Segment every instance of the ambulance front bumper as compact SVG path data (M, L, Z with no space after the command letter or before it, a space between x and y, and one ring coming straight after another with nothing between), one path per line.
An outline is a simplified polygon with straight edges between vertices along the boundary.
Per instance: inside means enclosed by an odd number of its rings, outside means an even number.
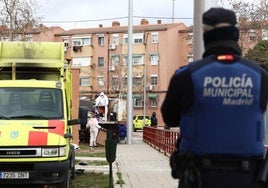
M66 161L47 162L33 163L0 163L0 184L53 184L60 183L66 181L66 178L69 178L69 169L70 163L67 159Z

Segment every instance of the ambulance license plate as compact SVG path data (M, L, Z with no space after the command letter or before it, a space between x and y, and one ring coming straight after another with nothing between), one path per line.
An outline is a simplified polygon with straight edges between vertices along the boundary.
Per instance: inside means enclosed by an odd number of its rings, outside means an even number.
M0 179L29 179L29 172L0 172Z

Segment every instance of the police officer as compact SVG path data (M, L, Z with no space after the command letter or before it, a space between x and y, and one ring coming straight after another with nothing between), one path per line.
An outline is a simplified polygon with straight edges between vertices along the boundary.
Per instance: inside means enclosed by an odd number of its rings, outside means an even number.
M205 47L205 51L202 59L191 63L176 70L170 81L166 97L162 105L161 110L164 121L169 127L180 126L180 138L175 155L177 156L171 158L172 176L180 180L179 187L218 188L255 188L265 151L264 146L264 122L263 115L266 109L268 92L268 76L265 70L255 63L247 60L241 57L241 51L237 42L239 38L239 31L237 27L237 20L234 12L230 10L222 8L212 8L203 14L203 38Z

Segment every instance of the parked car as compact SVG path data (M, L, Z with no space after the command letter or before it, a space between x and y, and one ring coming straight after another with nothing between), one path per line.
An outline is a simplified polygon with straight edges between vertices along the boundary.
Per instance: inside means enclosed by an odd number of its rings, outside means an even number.
M149 126L151 125L151 121L149 115L136 115L134 116L133 117L133 129L134 131L138 130L142 130L144 126ZM145 121L144 119L145 116Z

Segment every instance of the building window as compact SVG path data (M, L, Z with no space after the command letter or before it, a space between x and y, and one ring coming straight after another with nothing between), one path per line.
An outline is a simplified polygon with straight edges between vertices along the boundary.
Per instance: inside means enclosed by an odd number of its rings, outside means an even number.
M153 32L151 35L152 44L153 43L158 43L159 42L158 39L158 33L157 32Z
M144 64L143 60L143 56L141 55L133 55L133 65L140 65Z
M82 38L82 42L83 46L90 45L92 45L92 41L91 38Z
M115 91L119 91L120 90L119 83L118 75L114 75L112 78L112 83L114 92Z
M144 64L143 57L143 55L133 55L133 60L132 58L133 62L133 65L140 65ZM123 65L127 65L128 63L128 55L123 55L123 60L122 61Z
M81 46L92 45L92 41L91 36L86 36L88 37L72 37L72 45L75 46Z
M157 75L151 75L151 85L157 85L158 83L158 79Z
M113 34L112 37L112 44L114 44L118 45L119 43L119 35L117 34Z
M112 55L111 58L111 65L116 67L117 66L118 66L120 58L120 56L118 55Z
M151 102L150 103L150 107L157 107L157 98L152 98L148 100Z
M80 80L80 86L85 86L86 87L90 86L90 78L88 77L81 77Z
M128 63L128 55L123 55L123 61L122 59L123 63L122 61L123 65L127 65Z
M64 42L64 47L68 47L69 45L68 38L63 38L65 39L62 39L63 44Z
M189 45L192 45L193 43L193 33L189 33L188 36L187 42L188 40L187 44Z
M139 86L143 85L143 77L141 76L137 76L133 77L133 85L135 86Z
M124 34L123 37L123 44L128 44L128 34Z
M91 65L91 58L89 57L74 57L76 58L72 58L72 66L75 67L79 67L82 66L80 67L89 66Z
M104 46L104 34L100 34L96 36L98 36L98 45L100 46Z
M80 40L76 40L78 39L74 40L73 39L72 44L74 46L82 46L82 41Z
M103 67L104 65L104 57L98 57L98 67Z
M142 98L140 97L135 97L133 98L134 102L133 100L133 106L136 107L142 107Z
M151 65L158 65L159 59L159 54L152 54L151 53L150 58Z
M113 85L119 85L119 82L118 75L115 75L112 77L112 81Z
M133 34L133 43L136 44L142 44L143 42L143 33L136 33L138 34Z
M98 76L98 86L102 86L100 87L104 86L104 77L102 76Z
M123 84L125 87L127 84L127 77L126 76L122 78Z

